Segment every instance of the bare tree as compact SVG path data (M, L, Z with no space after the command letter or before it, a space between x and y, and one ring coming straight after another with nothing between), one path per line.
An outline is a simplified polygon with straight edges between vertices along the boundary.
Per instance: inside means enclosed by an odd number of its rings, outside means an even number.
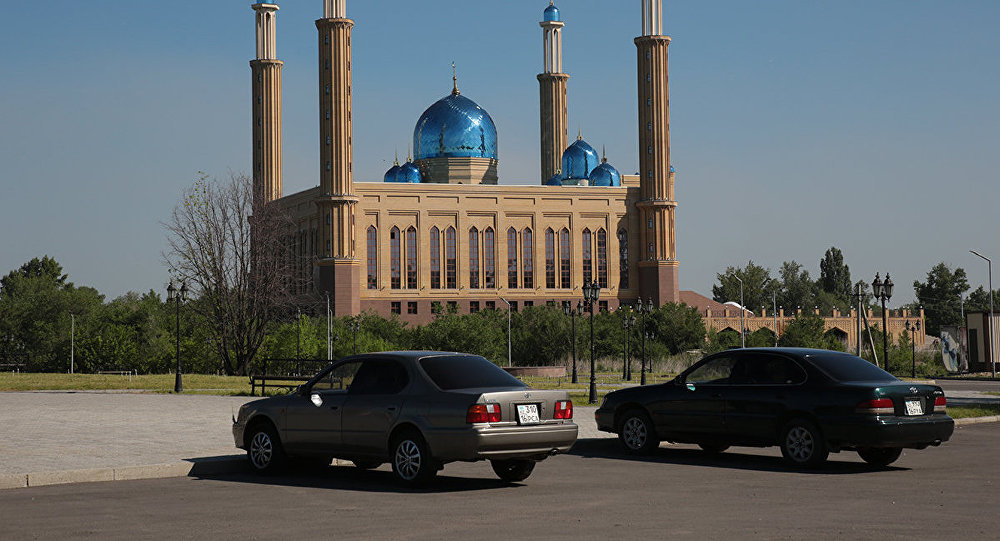
M230 375L244 375L262 343L269 322L283 313L293 301L292 265L294 261L286 239L294 224L278 205L255 203L252 179L244 175L231 173L228 180L210 179L205 173L185 192L182 200L174 209L168 223L164 224L168 232L169 251L163 255L173 276L185 281L198 298L191 307L207 321L225 372Z

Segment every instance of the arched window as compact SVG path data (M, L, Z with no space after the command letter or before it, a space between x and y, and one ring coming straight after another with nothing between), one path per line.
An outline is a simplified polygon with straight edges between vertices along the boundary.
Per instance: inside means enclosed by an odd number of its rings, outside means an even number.
M570 245L570 234L567 228L563 228L560 232L560 288L571 288Z
M401 289L401 268L400 253L401 249L400 244L400 232L399 228L394 226L390 232L390 267L391 289Z
M508 288L516 289L518 286L518 257L517 252L518 248L517 241L517 232L513 227L509 227L507 234L507 262Z
M593 262L592 239L592 234L588 227L582 232L582 260L583 282L585 284L591 283L592 279Z
M435 225L430 232L429 244L430 280L430 287L433 289L441 289L441 256L440 233L439 229Z
M607 244L607 232L602 228L597 231L597 280L600 288L608 288L608 267Z
M496 288L495 251L495 237L494 230L489 226L484 232L484 288Z
M545 232L545 242L546 288L556 288L556 272L555 237L555 233L551 228L547 228Z
M406 231L406 255L407 289L417 289L417 245L415 228L411 226Z
M378 246L377 239L377 231L374 226L370 226L367 230L367 289L377 289L377 250Z
M478 289L480 285L479 256L479 233L477 228L473 227L469 233L469 284L470 289Z
M454 227L449 227L446 231L446 287L449 289L457 289L457 265L456 242L456 231Z
M522 273L523 287L527 289L533 288L533 245L532 232L530 228L524 228L521 233L522 243L522 249L523 271Z
M628 237L627 232L623 229L618 231L619 251L619 274L620 278L619 285L620 290L629 288L629 273L628 250Z

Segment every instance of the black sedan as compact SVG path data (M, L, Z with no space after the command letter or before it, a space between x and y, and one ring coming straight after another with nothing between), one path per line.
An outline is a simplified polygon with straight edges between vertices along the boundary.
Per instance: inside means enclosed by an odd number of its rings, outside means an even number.
M813 467L823 463L831 452L854 450L868 463L884 467L899 458L903 448L921 449L947 441L954 431L954 422L946 413L946 398L939 386L904 382L863 359L849 354L823 350L795 348L733 349L706 357L667 383L619 390L608 394L595 414L599 430L617 433L628 452L649 453L663 441L698 444L705 452L719 453L731 446L780 446L784 457L798 467Z

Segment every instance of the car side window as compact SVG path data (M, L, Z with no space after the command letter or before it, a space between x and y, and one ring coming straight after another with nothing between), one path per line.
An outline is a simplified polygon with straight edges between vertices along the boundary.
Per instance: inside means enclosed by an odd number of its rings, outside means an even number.
M729 383L735 362L734 358L730 356L722 356L710 360L689 373L685 378L685 383L698 384L721 383Z
M320 379L315 382L312 387L312 391L325 391L346 393L352 384L363 362L359 361L340 364L334 367Z
M350 395L372 395L395 394L401 391L408 384L409 380L406 370L400 363L392 360L365 360L355 375L349 391Z
M760 354L746 356L741 362L742 370L740 370L740 383L764 385L785 385L802 383L806 377L805 373L793 360L780 356Z

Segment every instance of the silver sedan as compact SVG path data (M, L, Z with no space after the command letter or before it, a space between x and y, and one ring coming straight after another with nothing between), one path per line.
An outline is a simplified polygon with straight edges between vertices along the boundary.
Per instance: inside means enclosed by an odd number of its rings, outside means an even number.
M352 356L333 363L291 394L254 401L241 407L232 427L236 446L247 451L249 462L257 472L272 472L291 460L328 466L332 458L351 460L361 469L371 469L389 461L397 478L406 485L425 485L447 462L489 460L496 474L505 481L522 481L530 475L536 463L552 455L568 451L577 439L578 427L572 420L573 406L565 391L533 389L481 356L457 353L407 351L376 353Z

